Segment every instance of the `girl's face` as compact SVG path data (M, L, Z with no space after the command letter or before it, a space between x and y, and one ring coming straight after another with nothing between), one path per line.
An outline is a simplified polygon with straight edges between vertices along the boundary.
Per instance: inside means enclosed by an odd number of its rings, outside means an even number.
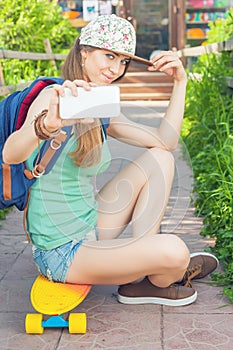
M82 55L84 67L83 65L83 71L85 80L90 81L88 82L93 82L99 85L108 85L121 76L124 72L127 64L130 60L130 58L126 56L122 55L103 49L97 49L93 51L89 51L83 50Z

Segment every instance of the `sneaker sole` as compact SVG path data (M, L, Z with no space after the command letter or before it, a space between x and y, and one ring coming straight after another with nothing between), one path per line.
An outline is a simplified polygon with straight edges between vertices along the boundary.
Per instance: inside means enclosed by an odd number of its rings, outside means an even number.
M197 293L195 290L195 293L191 296L187 298L183 299L179 299L175 300L162 298L150 297L136 297L132 298L123 296L119 294L118 295L118 300L120 303L127 304L135 305L140 304L157 304L167 306L183 306L188 305L194 302L197 298Z

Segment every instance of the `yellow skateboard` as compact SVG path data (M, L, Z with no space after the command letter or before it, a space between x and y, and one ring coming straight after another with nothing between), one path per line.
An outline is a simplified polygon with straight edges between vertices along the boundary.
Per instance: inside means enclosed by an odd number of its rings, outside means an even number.
M42 334L45 328L55 328L66 327L69 329L69 333L78 333L82 334L86 333L86 313L74 313L69 315L68 320L65 320L62 314L69 312L83 301L91 289L91 285L79 285L54 282L49 281L49 280L41 275L39 275L34 282L31 290L30 297L32 305L39 314L27 314L25 321L25 329L27 334ZM48 319L43 320L43 315L49 315Z

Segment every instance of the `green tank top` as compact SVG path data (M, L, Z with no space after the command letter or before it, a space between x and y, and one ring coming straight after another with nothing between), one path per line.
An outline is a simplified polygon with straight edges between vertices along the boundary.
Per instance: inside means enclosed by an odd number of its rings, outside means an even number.
M69 154L76 149L77 142L75 136L72 136L67 143L52 169L48 174L40 177L31 187L28 211L27 216L27 227L32 243L37 247L47 250L53 249L72 240L81 240L96 225L97 219L97 203L95 199L94 187L91 181L91 178L105 171L110 164L111 158L107 143L104 138L101 161L97 164L87 168L78 167L74 164L72 159ZM26 163L27 168L32 169L37 150L35 150Z

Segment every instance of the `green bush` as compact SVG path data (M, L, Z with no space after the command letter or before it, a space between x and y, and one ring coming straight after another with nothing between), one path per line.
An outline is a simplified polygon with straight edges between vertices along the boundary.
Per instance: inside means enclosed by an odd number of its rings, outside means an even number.
M233 8L231 8L228 12L225 20L221 19L218 19L213 22L210 22L209 25L210 29L208 33L208 43L211 43L220 42L225 40L232 39L233 29Z
M35 1L27 0L0 0L0 46L7 50L27 52L45 52L44 43L44 39L49 38L53 53L66 53L71 46L78 33L76 29L71 26L70 22L61 16L61 8L57 5L57 1L39 0ZM53 76L59 75L59 70L61 62L57 61L57 69L55 69L50 61L36 61L12 59L5 59L1 61L3 69L6 84L15 84L26 81L31 80L40 75Z
M192 68L192 75L188 82L184 123L182 135L191 157L194 176L194 201L196 209L196 214L203 216L203 228L201 232L203 236L211 237L215 239L215 246L213 250L222 262L223 266L223 273L216 273L213 278L220 284L225 286L223 291L228 297L233 302L233 242L232 238L233 230L233 127L232 119L233 111L233 104L232 91L226 87L226 83L225 76L232 75L231 70L231 59L229 53L225 52L224 53L205 55L201 56ZM232 10L225 21L218 21L215 28L212 24L212 31L214 39L218 38L217 34L218 30L222 40L212 40L211 35L209 42L220 41L231 38L233 33ZM225 27L227 29L226 38L222 37Z

